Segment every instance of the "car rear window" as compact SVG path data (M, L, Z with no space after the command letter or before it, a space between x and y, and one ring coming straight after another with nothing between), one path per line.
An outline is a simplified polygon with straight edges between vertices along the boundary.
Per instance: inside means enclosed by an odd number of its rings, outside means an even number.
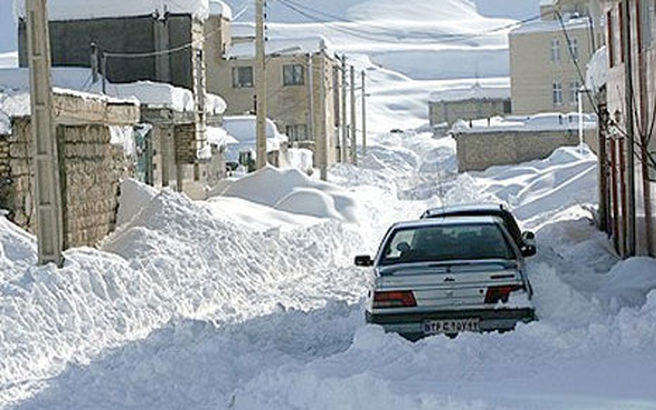
M515 255L499 226L495 224L462 224L460 225L426 226L421 227L400 229L394 232L389 238L383 249L382 265L389 265L397 263L432 262L440 262L454 260L515 259Z

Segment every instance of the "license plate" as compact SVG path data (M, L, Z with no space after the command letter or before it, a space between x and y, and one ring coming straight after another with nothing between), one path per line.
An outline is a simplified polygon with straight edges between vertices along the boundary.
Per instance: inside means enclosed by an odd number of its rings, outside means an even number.
M480 320L477 318L473 318L469 319L439 320L425 321L423 325L425 334L432 334L455 333L466 331L478 332L480 329Z

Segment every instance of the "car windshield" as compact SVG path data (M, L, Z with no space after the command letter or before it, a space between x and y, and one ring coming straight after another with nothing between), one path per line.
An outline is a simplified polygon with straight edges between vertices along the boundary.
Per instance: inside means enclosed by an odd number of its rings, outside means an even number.
M499 226L495 224L460 224L458 225L426 226L400 229L394 232L389 238L383 249L383 254L380 264L385 265L400 263L429 262L439 262L455 260L515 259L514 253Z

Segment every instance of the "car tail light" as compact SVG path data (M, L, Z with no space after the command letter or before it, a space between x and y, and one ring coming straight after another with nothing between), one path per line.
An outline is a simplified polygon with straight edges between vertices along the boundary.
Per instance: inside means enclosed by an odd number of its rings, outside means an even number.
M499 302L507 303L509 299L510 293L524 288L520 285L508 285L506 286L501 286L489 287L487 291L485 299L485 303L495 304Z
M415 307L417 306L415 298L412 291L385 291L381 292L374 292L373 305L374 308L384 308L407 307Z

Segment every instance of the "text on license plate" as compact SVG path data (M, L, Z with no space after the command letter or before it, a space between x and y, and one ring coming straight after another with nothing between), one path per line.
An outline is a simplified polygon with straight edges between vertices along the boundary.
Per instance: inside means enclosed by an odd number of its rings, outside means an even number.
M478 318L473 318L469 319L438 320L425 321L423 325L425 334L455 333L465 331L471 331L475 332L480 330L480 322Z

